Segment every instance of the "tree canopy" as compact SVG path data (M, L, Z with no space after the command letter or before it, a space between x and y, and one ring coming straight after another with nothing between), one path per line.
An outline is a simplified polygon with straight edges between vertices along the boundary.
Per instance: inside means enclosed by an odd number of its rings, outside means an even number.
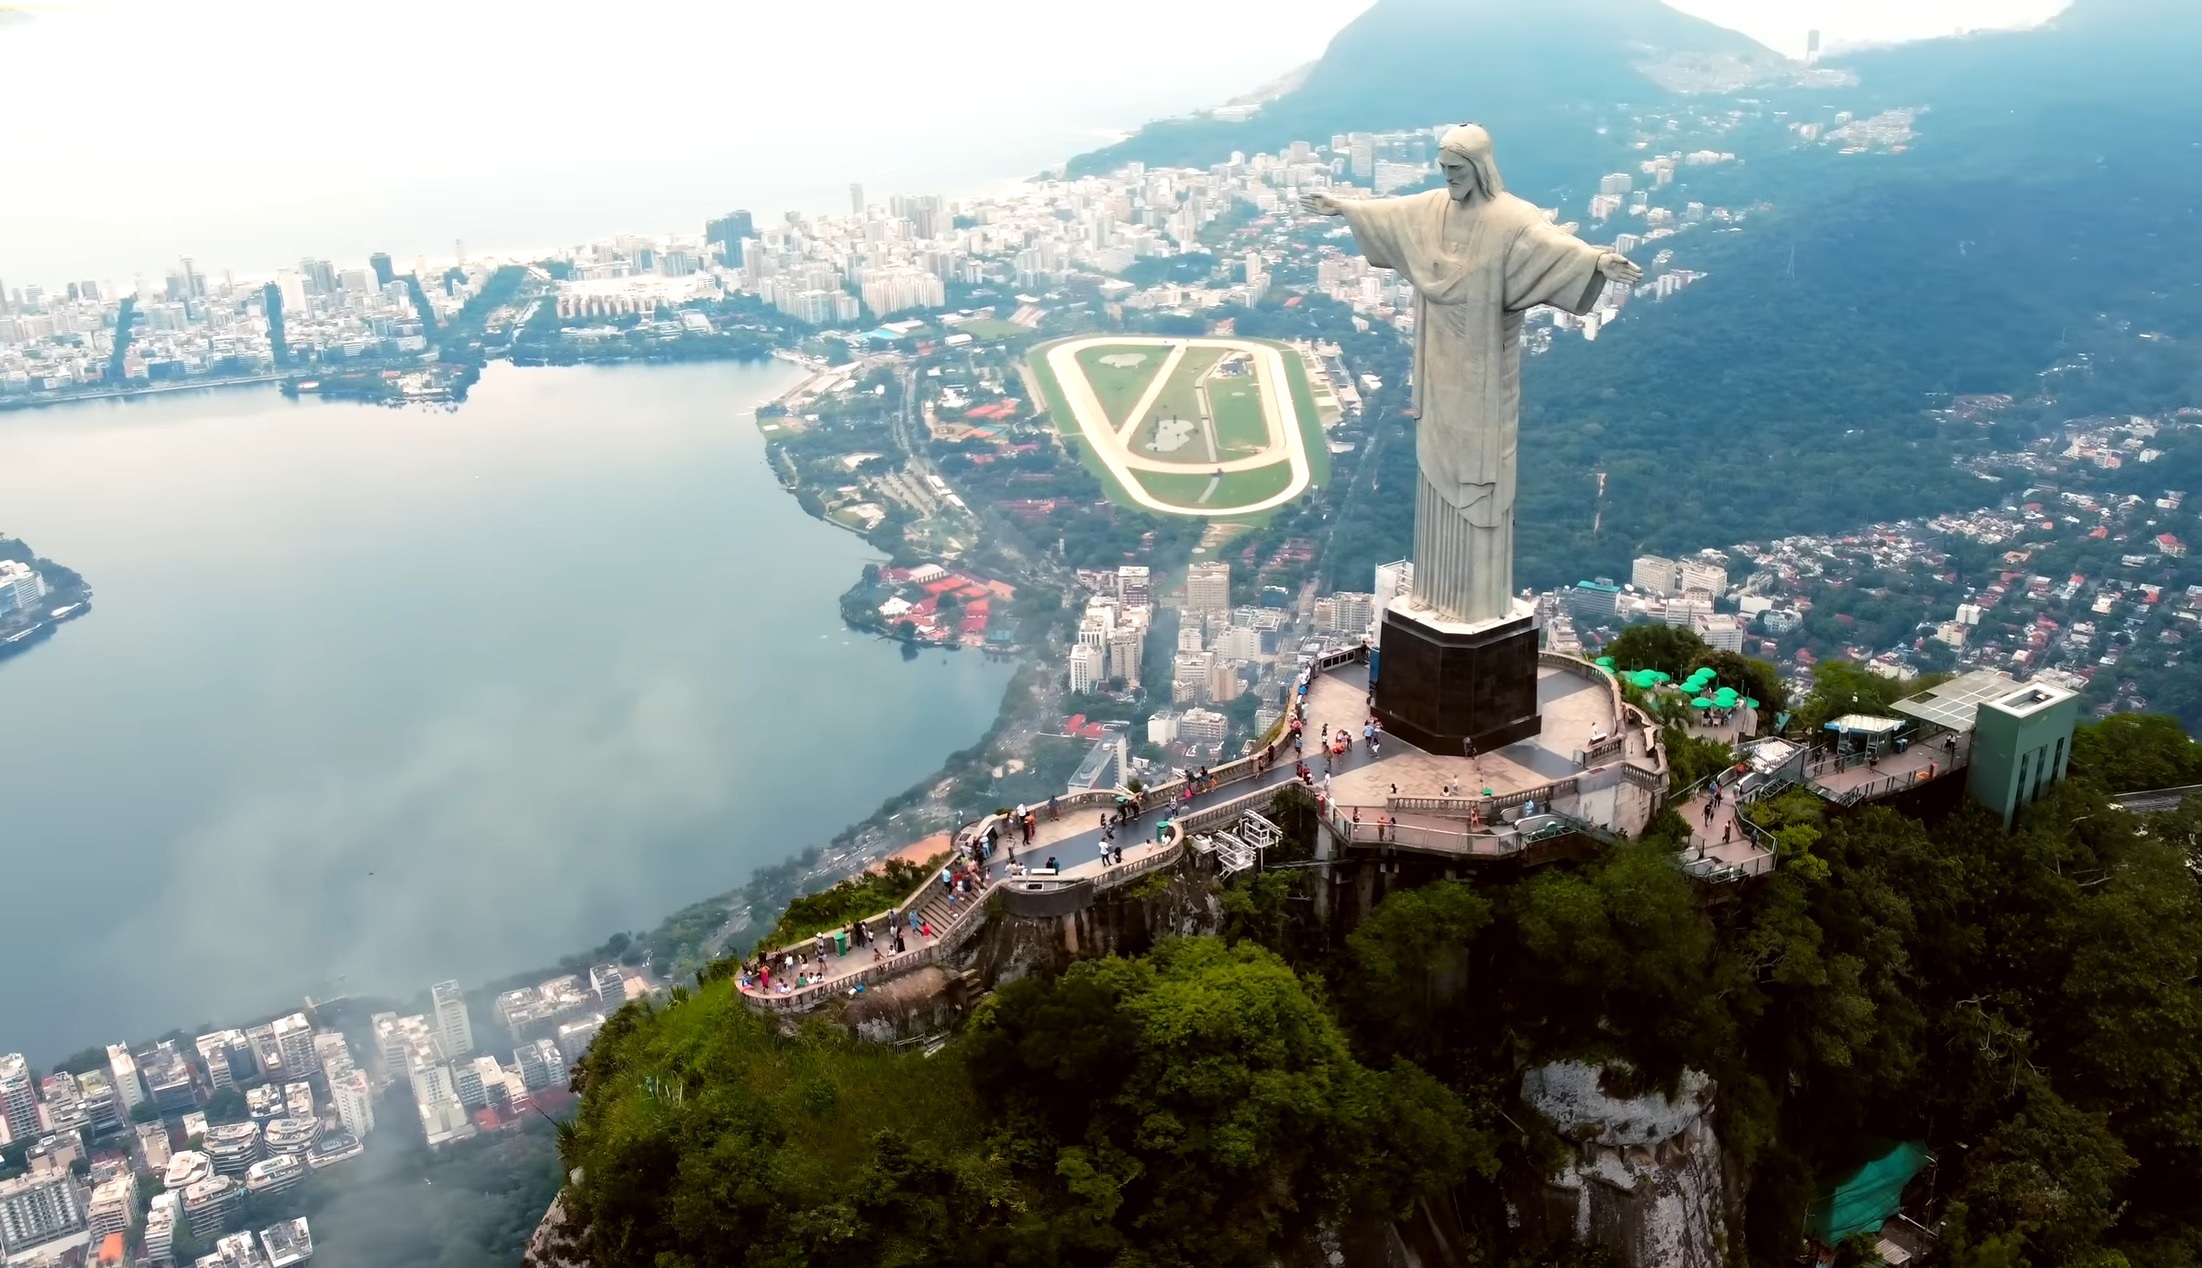
M2073 778L2028 809L2013 832L1970 805L1933 824L1875 807L1848 814L1802 792L1753 807L1783 863L1753 887L1706 893L1676 869L1677 820L1583 861L1473 882L1389 873L1348 928L1315 919L1310 885L1311 819L1296 802L1278 807L1291 838L1220 894L1220 931L1001 985L935 1058L859 1042L818 1017L789 1032L743 1009L723 980L615 1015L582 1065L583 1110L562 1148L583 1177L568 1196L589 1256L604 1268L629 1264L1269 1264L1321 1226L1441 1210L1480 1263L1563 1263L1573 1253L1511 1217L1565 1145L1518 1097L1524 1070L1555 1059L1602 1062L1617 1094L1668 1088L1694 1069L1719 1087L1716 1122L1740 1187L1743 1260L1786 1262L1815 1195L1887 1140L1923 1140L1934 1159L1910 1206L1941 1228L1950 1265L2202 1264L2202 920L2202 805L2144 818L2111 807L2103 780L2164 786L2190 774L2186 737L2156 722L2112 720L2080 731ZM1815 695L1847 701L1853 680L1840 670L1815 682Z

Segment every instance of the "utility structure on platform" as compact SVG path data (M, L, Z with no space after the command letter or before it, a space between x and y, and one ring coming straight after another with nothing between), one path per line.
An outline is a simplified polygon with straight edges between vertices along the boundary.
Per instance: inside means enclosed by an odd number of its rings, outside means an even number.
M1445 134L1439 160L1447 188L1396 198L1344 200L1319 191L1302 200L1308 211L1344 217L1370 264L1397 270L1415 287L1413 384L1419 470L1411 591L1390 603L1382 616L1381 655L1373 687L1374 707L1388 731L1433 754L1484 752L1540 733L1535 610L1512 593L1513 529L1519 408L1520 331L1526 312L1544 304L1578 315L1591 311L1608 282L1633 286L1643 272L1623 255L1589 245L1553 223L1534 205L1505 191L1485 128L1467 123Z

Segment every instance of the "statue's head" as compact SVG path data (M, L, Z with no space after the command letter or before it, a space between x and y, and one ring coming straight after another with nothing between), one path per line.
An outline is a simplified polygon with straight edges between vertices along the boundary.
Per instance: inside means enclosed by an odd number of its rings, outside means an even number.
M1503 184L1493 156L1492 139L1488 131L1478 124L1469 123L1456 126L1447 132L1441 142L1439 164L1451 195L1456 201L1465 202L1477 197L1491 199L1503 191Z

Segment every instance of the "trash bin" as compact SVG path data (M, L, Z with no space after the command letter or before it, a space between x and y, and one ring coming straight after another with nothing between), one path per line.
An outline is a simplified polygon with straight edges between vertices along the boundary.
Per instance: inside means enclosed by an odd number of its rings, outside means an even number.
M845 956L849 951L849 936L846 930L835 931L833 938L837 953Z

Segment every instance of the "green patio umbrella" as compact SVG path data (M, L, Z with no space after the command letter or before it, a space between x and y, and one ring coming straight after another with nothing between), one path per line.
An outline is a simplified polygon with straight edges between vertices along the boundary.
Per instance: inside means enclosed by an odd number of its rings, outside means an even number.
M1702 709L1712 707L1714 702L1712 700L1702 696L1698 696L1690 702L1692 707Z
M1654 671L1640 670L1629 675L1629 680L1632 684L1640 689L1649 689L1658 685L1661 677Z
M1715 704L1723 708L1732 708L1740 698L1737 692L1732 688L1722 687L1714 695Z
M1616 659L1610 656L1603 656L1595 659L1594 664L1602 668L1610 670L1616 668Z
M1745 697L1741 699L1741 704L1745 707L1755 710L1760 707L1758 701L1753 698Z

